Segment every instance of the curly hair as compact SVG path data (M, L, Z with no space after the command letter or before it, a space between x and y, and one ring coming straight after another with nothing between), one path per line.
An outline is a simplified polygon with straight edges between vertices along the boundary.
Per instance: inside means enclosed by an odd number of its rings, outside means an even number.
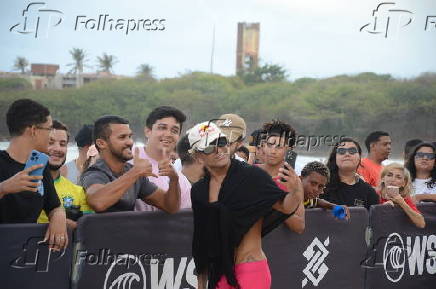
M285 140L289 147L291 147L295 146L296 138L296 132L294 128L289 124L283 122L279 120L273 120L270 122L264 123L263 127L263 131L268 135L271 135L284 136Z
M315 172L327 178L328 181L330 178L330 172L327 166L322 163L318 161L313 161L308 163L304 166L304 167L301 172L301 176L304 177L305 177L311 174L309 173Z

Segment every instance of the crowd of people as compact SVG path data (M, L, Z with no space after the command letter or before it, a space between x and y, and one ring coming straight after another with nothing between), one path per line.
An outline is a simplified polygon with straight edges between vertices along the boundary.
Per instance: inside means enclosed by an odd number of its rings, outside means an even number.
M420 228L426 227L424 217L415 205L420 201L436 201L435 143L414 139L405 143L404 164L394 163L385 166L381 163L390 157L392 142L389 133L381 131L371 132L365 140L367 157L363 158L362 148L355 139L344 137L333 146L325 164L316 160L305 164L299 177L294 169L296 132L290 124L277 120L266 123L247 137L245 120L240 116L229 113L196 125L182 133L186 115L176 108L167 106L156 107L146 118L144 129L145 146L134 146L133 135L128 119L113 115L102 116L91 125L84 125L75 137L79 153L78 158L66 163L70 132L60 120L52 120L48 107L29 99L20 99L10 105L5 118L11 139L8 148L0 153L0 223L49 223L45 238L51 249L60 250L68 245L67 228L76 229L78 219L87 214L126 211L163 211L174 214L181 209L193 209L194 229L192 253L198 276L198 288L270 288L271 280L267 259L261 248L261 238L282 223L295 233L302 234L305 229L305 209L322 208L331 212L334 217L347 223L351 217L349 207L363 207L369 210L372 205L383 204L401 208L413 224ZM39 163L28 166L30 157L41 153L48 156L48 164ZM43 167L42 174L35 173Z

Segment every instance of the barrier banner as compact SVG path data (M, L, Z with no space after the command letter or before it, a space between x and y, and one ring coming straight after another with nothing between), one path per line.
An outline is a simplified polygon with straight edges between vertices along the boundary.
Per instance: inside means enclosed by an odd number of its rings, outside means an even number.
M391 288L435 288L436 276L436 204L423 204L417 207L423 214L426 221L426 227L422 229L416 227L401 208L384 205L372 206L370 213L370 225L372 229L371 242L366 259L362 264L366 269L366 289Z
M88 215L80 218L76 232L77 242L74 253L72 281L72 288L81 289L108 289L112 288L135 289L156 289L197 288L197 279L194 273L195 266L191 254L191 246L193 230L192 212L188 210L172 215L162 212L125 212Z
M366 208L350 208L351 221L335 220L330 211L320 209L312 209L306 210L306 228L304 233L300 235L290 231L284 224L265 237L263 245L265 253L268 258L272 276L272 289L331 288L350 288L357 289L363 287L363 272L359 264L366 252L365 231L368 221L368 214Z
M42 242L46 232L47 224L0 224L0 286L3 289L33 288L56 289L65 289L70 288L70 277L72 257L72 235L69 231L69 245L65 250L60 252L50 251L47 242Z

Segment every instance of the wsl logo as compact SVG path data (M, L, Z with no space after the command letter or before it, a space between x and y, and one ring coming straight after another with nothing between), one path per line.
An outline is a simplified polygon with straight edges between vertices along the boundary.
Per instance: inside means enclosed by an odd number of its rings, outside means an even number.
M143 266L139 259L132 255L126 254L118 257L111 265L109 269L106 274L104 284L104 289L109 289L120 288L125 289L142 288L146 289L146 274ZM127 261L130 263L131 258L137 266L137 268L133 267L132 272L128 272L115 276L111 276L114 269L117 264ZM136 285L133 283L137 283L137 287L131 285Z
M436 235L422 236L415 236L413 241L413 237L409 236L406 237L406 245L404 242L402 237L397 233L391 233L388 237L384 247L383 258L383 263L385 274L388 280L394 283L399 282L403 277L408 266L409 276L419 275L423 275L425 272L431 275L436 274Z
M404 273L406 257L406 252L403 241L400 235L396 233L392 233L387 239L384 249L383 256L383 261L384 269L387 279L393 282L398 282L402 277Z
M197 280L194 274L195 267L193 259L188 262L188 257L174 258L166 258L165 260L151 259L148 265L147 273L140 259L133 255L125 254L117 257L111 265L106 273L104 282L103 289L164 289L197 288ZM126 264L131 264L126 269ZM175 260L178 264L178 267L175 263Z
M327 248L330 242L329 237L322 243L316 236L311 243L306 249L303 253L303 255L309 262L303 271L306 276L302 282L302 288L306 286L309 279L314 286L318 286L320 282L326 275L329 269L325 263L324 264L325 259L329 254Z

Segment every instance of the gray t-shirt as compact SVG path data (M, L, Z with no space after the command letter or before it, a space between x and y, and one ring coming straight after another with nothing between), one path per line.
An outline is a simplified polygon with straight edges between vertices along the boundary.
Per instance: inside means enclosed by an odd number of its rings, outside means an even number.
M136 199L143 199L156 191L157 186L149 181L146 177L140 177L124 194L119 201L109 208L104 212L132 211L133 211ZM103 159L98 159L95 164L90 167L82 174L81 178L82 186L86 189L95 184L106 184L115 180L120 176L115 175L107 165ZM125 163L124 172L126 172L133 167L130 163Z
M80 172L77 168L76 164L76 160L73 159L65 164L65 165L67 168L67 174L66 178L68 179L75 184L78 186L81 173Z

